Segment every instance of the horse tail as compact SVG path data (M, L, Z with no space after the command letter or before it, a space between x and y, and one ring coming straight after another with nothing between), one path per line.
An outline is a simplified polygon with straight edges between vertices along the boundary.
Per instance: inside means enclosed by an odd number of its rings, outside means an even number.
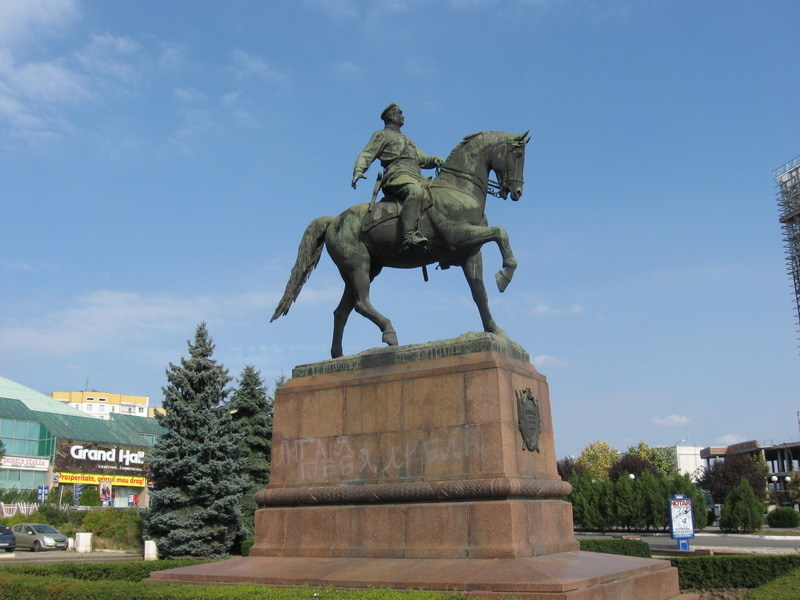
M270 321L271 322L288 313L291 304L295 302L302 288L319 261L324 243L325 233L335 217L320 217L311 222L305 231L299 246L296 261L293 267L282 298L278 304Z

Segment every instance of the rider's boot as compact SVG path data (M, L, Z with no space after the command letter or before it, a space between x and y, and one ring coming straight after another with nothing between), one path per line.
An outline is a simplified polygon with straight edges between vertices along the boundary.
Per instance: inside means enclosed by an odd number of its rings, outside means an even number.
M404 233L403 242L403 248L407 248L420 246L424 246L428 241L417 227L418 216L420 204L420 198L408 197L403 203L400 217L402 229Z

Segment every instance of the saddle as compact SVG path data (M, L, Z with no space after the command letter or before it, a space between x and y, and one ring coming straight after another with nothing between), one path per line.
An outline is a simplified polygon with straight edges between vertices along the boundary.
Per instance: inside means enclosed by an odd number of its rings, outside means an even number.
M371 205L370 209L366 216L362 222L362 232L365 233L384 222L399 218L402 207L402 203L390 194L386 194L377 202ZM424 197L420 207L420 216L433 206L433 199L430 186L430 180L425 179L422 183L424 192Z

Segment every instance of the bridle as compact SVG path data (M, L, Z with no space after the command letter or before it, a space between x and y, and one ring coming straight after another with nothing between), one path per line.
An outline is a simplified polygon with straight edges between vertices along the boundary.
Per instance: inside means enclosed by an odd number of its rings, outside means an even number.
M442 171L456 176L466 180L484 190L486 194L499 198L506 199L511 190L511 184L516 183L524 186L524 180L516 178L516 168L519 164L519 160L515 161L514 177L507 177L511 171L510 164L511 160L510 155L516 156L514 151L518 146L515 140L507 140L504 142L503 155L503 165L502 176L499 182L487 177L486 183L481 178L473 174L450 167L442 166L437 167L437 174Z

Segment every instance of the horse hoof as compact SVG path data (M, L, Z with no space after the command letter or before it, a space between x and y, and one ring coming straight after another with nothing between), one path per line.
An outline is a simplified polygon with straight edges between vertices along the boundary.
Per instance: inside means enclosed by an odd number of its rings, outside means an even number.
M382 338L383 342L390 346L398 346L398 341L397 336L395 331L390 330L383 333Z
M498 289L501 293L505 291L511 280L511 278L506 275L505 271L501 270L501 271L497 272L495 276L496 281Z

